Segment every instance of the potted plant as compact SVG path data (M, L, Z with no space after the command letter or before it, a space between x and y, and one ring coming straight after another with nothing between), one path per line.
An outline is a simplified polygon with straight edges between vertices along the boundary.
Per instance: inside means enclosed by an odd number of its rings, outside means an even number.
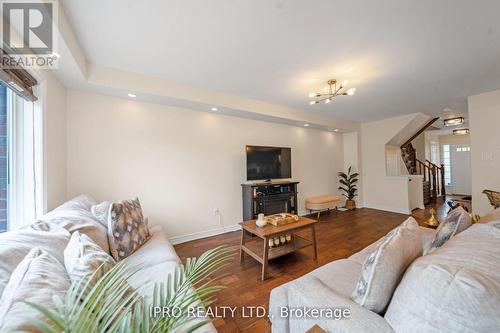
M62 333L66 332L77 333L99 332L114 333L158 333L178 331L193 332L208 323L209 319L202 318L197 320L189 312L190 308L207 307L215 301L215 293L225 287L212 284L218 278L213 276L232 260L234 252L230 247L222 246L205 252L198 258L188 258L185 265L181 265L163 282L147 283L144 288L153 286L153 295L149 298L131 288L127 280L141 269L128 267L124 263L119 263L111 268L102 267L89 277L78 282L73 282L64 299L54 296L55 310L40 304L28 303L43 314L44 321L33 319L32 324L43 333ZM175 316L151 316L151 307L167 307L180 310ZM101 268L108 271L101 277L94 279Z
M339 179L341 185L337 188L342 191L342 195L346 197L346 201L345 208L352 210L356 208L356 204L354 199L357 195L357 188L356 184L358 180L359 173L352 173L352 167L349 167L347 173L341 172L338 173Z

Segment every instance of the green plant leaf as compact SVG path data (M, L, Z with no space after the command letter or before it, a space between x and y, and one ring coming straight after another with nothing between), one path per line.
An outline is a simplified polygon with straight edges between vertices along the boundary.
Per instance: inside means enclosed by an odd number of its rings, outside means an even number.
M215 294L225 287L212 284L219 278L215 274L229 263L233 258L235 253L234 249L222 246L205 252L198 258L187 258L186 265L177 267L174 272L169 275L166 281L152 284L148 283L142 288L153 287L153 295L148 299L130 287L127 280L136 274L140 274L140 267L130 268L122 262L109 269L102 276L98 277L97 271L87 278L77 282L73 282L64 299L56 301L56 311L50 310L43 305L27 303L43 315L47 323L32 320L33 324L45 333L60 333L64 332L79 333L95 332L102 333L144 333L171 332L182 326L183 330L192 331L206 324L208 320L196 321L187 315L190 306L202 307L213 302L215 298ZM148 310L150 306L177 307L182 310L182 314L179 318L167 317L151 318Z

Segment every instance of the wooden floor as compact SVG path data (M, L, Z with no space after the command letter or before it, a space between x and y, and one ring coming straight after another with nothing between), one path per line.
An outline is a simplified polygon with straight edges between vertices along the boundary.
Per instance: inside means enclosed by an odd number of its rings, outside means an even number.
M246 255L242 265L236 255L233 263L225 270L226 275L219 283L227 287L217 295L219 301L213 306L263 306L267 309L270 291L276 287L301 276L329 262L350 256L377 240L406 219L407 215L365 208L342 212L336 211L322 215L316 228L317 232L318 252L318 265L313 264L310 247L271 261L268 268L268 280L260 281L261 271L261 264ZM188 257L197 257L204 251L223 244L239 247L240 232L238 231L176 245L175 249L183 261ZM219 332L270 332L270 326L266 318L243 318L240 311L235 318L215 319L214 324ZM447 213L442 200L438 204L429 206L437 209L439 219ZM419 221L425 217L425 211L417 210L413 214ZM307 231L300 235L308 237Z

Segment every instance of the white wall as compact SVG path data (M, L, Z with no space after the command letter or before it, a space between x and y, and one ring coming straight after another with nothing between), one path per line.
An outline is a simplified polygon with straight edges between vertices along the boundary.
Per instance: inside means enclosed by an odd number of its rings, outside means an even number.
M421 161L425 163L426 156L425 155L425 132L424 132L419 135L411 142L413 146L416 151L416 158Z
M500 133L499 129L500 119L500 90L468 97L468 109L470 120L470 127L472 183L473 213L482 215L492 210L492 207L484 194L480 193L485 189L500 191Z
M365 207L397 212L406 213L410 213L409 182L408 176L387 176L386 145L395 142L404 142L404 134L410 137L413 133L401 133L401 131L409 132L407 129L409 124L413 124L417 118L422 118L422 122L427 121L417 113L403 116L391 118L373 122L365 123L361 124L361 146L363 186L363 203ZM416 126L417 130L423 125Z
M219 218L213 214L214 207L220 209L224 225L233 226L242 219L241 184L246 180L245 157L244 145L248 144L292 147L292 172L294 180L299 181L299 209L304 211L304 197L328 193L337 193L337 172L344 169L342 135L318 130L276 124L141 102L93 94L69 91L67 101L68 112L67 119L67 186L68 198L85 192L100 200L114 200L139 196L145 212L152 223L162 224L170 236L177 236L177 240L186 240L180 236L193 234L206 235L206 231L220 232Z
M344 167L344 172L347 172L350 166L356 172L361 173L361 156L360 141L359 139L360 133L358 132L343 133ZM355 199L357 206L360 207L363 205L362 190L362 178L358 176L358 181L357 185L358 189L358 195ZM341 195L341 200L344 205L345 202L345 197Z
M45 142L44 146L45 152L44 156L45 190L45 209L49 211L66 201L66 190L67 186L66 181L66 124L66 89L54 76L50 71L39 71L38 76L40 83L40 94L44 112L44 127L45 125L44 138Z

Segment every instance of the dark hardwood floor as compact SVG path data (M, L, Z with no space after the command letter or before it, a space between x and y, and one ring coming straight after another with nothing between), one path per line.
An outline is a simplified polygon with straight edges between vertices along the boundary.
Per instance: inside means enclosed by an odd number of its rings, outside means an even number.
M268 279L264 281L260 280L261 265L252 258L246 255L243 263L239 264L239 257L235 256L234 260L225 270L226 275L219 282L227 288L218 293L218 302L213 306L263 306L267 309L270 291L276 287L301 276L325 264L338 259L345 258L361 250L381 237L406 219L407 215L365 208L361 208L354 211L323 213L316 227L318 247L318 264L314 265L311 256L312 251L310 247L288 255L272 260L268 268ZM240 240L240 232L238 231L176 245L175 249L183 261L188 257L197 257L204 251L222 244L226 244L238 248ZM270 326L266 318L244 318L239 311L235 318L215 319L214 324L219 332L270 332ZM423 218L425 214L421 209L413 214L418 220ZM441 208L442 202L437 205L439 214L446 210ZM309 237L308 232L303 232L304 237Z

